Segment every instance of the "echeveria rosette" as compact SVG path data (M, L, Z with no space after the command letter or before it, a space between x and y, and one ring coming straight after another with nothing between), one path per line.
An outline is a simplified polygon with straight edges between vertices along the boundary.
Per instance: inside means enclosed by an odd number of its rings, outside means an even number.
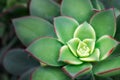
M26 46L29 45L27 49L26 50L31 53L32 56L36 58L39 62L44 63L49 66L53 66L48 72L45 70L49 69L43 67L38 70L37 69L33 75L36 76L37 72L39 74L37 75L42 75L42 69L45 73L47 73L42 76L46 80L44 76L48 76L49 73L52 77L48 79L51 79L55 75L50 72L55 70L56 76L58 73L59 77L58 80L70 80L60 71L61 70L57 71L59 69L55 69L55 67L62 68L64 72L74 79L79 76L81 76L90 72L94 72L91 74L94 74L98 76L109 76L117 74L120 72L119 58L115 59L111 59L110 58L111 62L115 62L115 66L109 66L109 60L107 60L107 59L117 45L118 43L117 41L112 38L114 37L116 30L116 25L114 13L113 9L99 11L105 7L103 7L97 12L93 11L94 7L96 9L101 6L96 6L99 5L89 0L63 0L60 8L62 16L58 17L55 16L59 15L59 10L58 12L59 6L55 4L50 0L43 0L45 1L40 0L32 0L30 11L31 11L31 16L26 17L13 20L15 27L16 32L19 38ZM42 2L45 4L54 5L49 9L45 9L45 12L43 7L48 8L45 6L41 7ZM57 18L54 18L54 26L46 20L52 21L54 16L55 17ZM41 6L38 10L38 5ZM41 1L41 3L36 2ZM39 17L34 17L34 16L38 16ZM29 43L34 42L31 44ZM118 70L118 72L115 71ZM108 65L103 65L106 64Z
M54 25L57 37L58 37L58 39L50 37L41 38L36 41L30 45L27 49L27 51L31 52L37 59L48 65L52 66L63 66L63 69L67 74L73 78L75 78L81 75L86 74L92 70L93 66L91 63L95 62L99 62L106 59L111 53L113 49L117 46L118 42L108 35L107 34L103 35L100 37L96 38L96 33L92 25L87 22L83 22L82 24L79 24L75 19L63 16L59 16L61 17L56 17L54 20ZM67 64L64 67L63 65Z

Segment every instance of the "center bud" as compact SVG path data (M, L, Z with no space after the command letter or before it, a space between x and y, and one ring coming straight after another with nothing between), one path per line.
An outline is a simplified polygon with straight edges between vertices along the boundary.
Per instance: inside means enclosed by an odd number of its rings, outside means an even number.
M86 43L82 42L79 42L78 48L77 49L77 53L79 57L86 57L90 55L90 50Z

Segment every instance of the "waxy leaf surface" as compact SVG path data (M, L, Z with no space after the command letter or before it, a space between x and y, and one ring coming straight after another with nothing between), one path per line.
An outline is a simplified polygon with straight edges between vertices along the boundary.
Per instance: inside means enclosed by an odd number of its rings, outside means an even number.
M23 18L14 19L13 22L15 29L16 33L19 38L23 43L23 44L28 45L34 40L37 38L46 36L50 36L54 37L55 36L54 29L53 25L46 21L40 18L34 17L21 17Z
M113 58L110 60L103 61L99 63L96 64L93 69L94 74L98 76L107 77L115 75L120 74L120 57L116 57L114 58Z
M63 0L62 3L61 9L62 13L62 15L69 16L75 18L79 23L83 23L84 21L88 21L92 15L93 13L93 9L92 11L93 8L91 3L90 0Z
M49 67L40 67L38 68L33 72L31 76L31 80L72 80L70 78L63 73L63 71L58 68L55 68L51 67L53 68Z
M80 59L73 55L73 54L68 47L69 46L64 45L66 46L63 46L60 50L59 62L60 61L62 61L66 63L76 65L84 63L83 62L79 60Z
M116 31L116 25L114 13L113 9L108 9L110 10L106 10L99 12L98 12L91 18L90 23L94 29L95 30L97 39L104 35L107 35L114 36Z
M85 64L77 65L67 65L63 67L63 71L67 74L69 74L67 75L74 79L75 78L79 76L81 76L90 72L92 68L92 65L89 63L83 63Z
M71 39L72 37L73 39L73 35L75 30L78 26L79 25L77 21L72 18L61 16L62 17L58 17L54 19L54 23L55 29L58 39L64 43Z
M55 66L59 66L63 65L59 63L58 60L59 55L59 51L62 46L62 44L57 40L53 38L41 38L37 40L30 45L27 49L27 51L31 53L36 59L42 62L47 64L48 65Z
M40 17L46 19L50 21L52 21L54 17L59 15L60 13L59 5L54 2L55 1L49 0L31 0L30 9L30 13L31 15Z
M111 37L106 35L104 36L103 36L99 39L98 40L96 43L96 47L100 50L100 60L104 60L105 59L111 54L114 49L118 44L118 42Z
M79 40L90 39L96 39L96 36L94 30L91 25L86 22L84 22L84 23L78 26L74 33L74 37L77 38L81 39Z

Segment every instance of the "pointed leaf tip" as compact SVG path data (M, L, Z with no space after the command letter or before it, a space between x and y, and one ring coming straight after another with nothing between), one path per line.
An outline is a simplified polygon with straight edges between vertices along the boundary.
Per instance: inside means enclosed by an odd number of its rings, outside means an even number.
M24 17L18 18L13 20L13 22L15 29L16 33L18 37L21 41L21 42L27 46L28 45L33 41L38 38L41 37L48 36L55 37L56 35L54 31L54 28L52 24L45 20L41 18L30 16L28 17Z
M28 53L29 52L36 58L40 61L41 61L47 64L47 65L54 66L60 66L64 64L58 62L59 52L60 48L62 47L62 43L57 40L58 39L52 38L41 38L37 40L30 45L27 49Z
M58 39L64 43L65 43L72 38L73 38L73 34L76 28L78 27L79 23L74 19L69 17L61 16L60 17L56 17L54 20L54 24L56 32ZM69 32L68 30L69 28Z
M93 7L90 1L91 0L63 0L62 3L61 9L62 13L62 15L69 16L75 18L79 23L83 23L84 21L88 21L92 15L93 13L93 9L92 11Z
M116 21L113 9L110 9L106 10L98 12L94 15L93 16L90 21L90 23L94 29L95 30L97 39L104 35L107 35L114 36L116 31Z
M97 40L96 45L96 46L100 51L100 60L104 60L105 59L111 54L114 49L118 44L118 42L109 36L108 35L104 35L106 36L103 36Z
M92 68L92 65L89 63L83 63L85 64L77 65L67 65L62 68L65 73L73 79L78 78L76 77L84 75L90 72Z
M91 25L86 22L84 22L84 23L78 26L74 33L74 38L79 38L81 40L88 39L92 39L96 40L96 35L94 30Z

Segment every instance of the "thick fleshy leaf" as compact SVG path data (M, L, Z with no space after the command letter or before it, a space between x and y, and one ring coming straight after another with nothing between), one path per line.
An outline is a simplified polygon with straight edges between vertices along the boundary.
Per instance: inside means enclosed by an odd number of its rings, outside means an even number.
M104 60L105 59L111 54L114 49L118 44L118 42L111 37L106 35L104 36L103 36L99 39L98 40L96 43L96 49L97 47L100 51L100 60Z
M93 39L84 39L83 42L86 43L90 50L90 54L92 54L93 51L95 46L95 40Z
M83 23L84 21L88 21L92 15L93 13L93 8L91 3L90 0L63 0L62 3L62 8L61 6L62 14L62 15L69 16L75 18L79 23Z
M79 38L80 40L89 39L96 39L96 36L94 30L91 25L86 22L85 22L79 26L75 31L74 34L74 38Z
M70 78L63 73L64 72L60 70L62 69L57 68L45 67L40 67L38 68L33 72L31 76L31 80L72 80Z
M16 33L19 38L23 43L23 44L28 45L34 40L37 38L45 36L55 36L54 29L53 25L46 21L40 18L34 17L21 17L23 18L14 19L13 22L16 32Z
M86 74L91 71L92 67L93 66L89 63L83 63L85 64L77 65L67 65L63 67L63 71L67 74L69 74L67 75L74 79L75 78L79 76L81 76L85 74Z
M60 15L60 12L59 5L54 2L55 1L49 0L31 0L30 9L30 13L31 15L41 17L48 20L52 21L54 17Z
M63 16L59 17L58 17L54 19L54 23L57 36L59 40L65 43L66 42L72 38L73 38L73 34L75 30L79 25L79 23L75 20L72 18L67 17Z
M71 51L74 55L74 56L78 57L77 52L77 50L80 40L81 39L75 38L72 39L67 42L67 44L68 46Z
M41 38L37 40L30 45L27 49L27 51L31 53L32 55L40 61L47 64L47 65L56 66L61 66L62 64L58 62L59 52L59 51L62 46L62 45L57 39L51 38Z
M105 10L97 13L91 18L90 23L94 29L95 30L97 39L104 35L107 35L114 36L116 31L116 25L114 13L113 9L108 9L110 10Z
M73 64L76 65L84 63L80 60L78 60L80 59L73 55L73 54L70 50L66 44L65 46L61 47L60 51L59 60L60 61L62 61L69 64Z
M38 62L27 54L24 50L20 49L13 49L15 50L10 50L5 56L3 62L3 64L6 70L12 74L15 75L20 75L27 71L28 70L35 67L40 65L39 62Z
M107 77L117 75L115 74L120 74L120 56L118 57L113 58L110 60L106 60L96 64L94 67L93 71L95 75L100 76Z
M89 62L99 61L100 53L99 49L96 48L93 53L89 56L84 58L80 58L80 60L84 61Z

